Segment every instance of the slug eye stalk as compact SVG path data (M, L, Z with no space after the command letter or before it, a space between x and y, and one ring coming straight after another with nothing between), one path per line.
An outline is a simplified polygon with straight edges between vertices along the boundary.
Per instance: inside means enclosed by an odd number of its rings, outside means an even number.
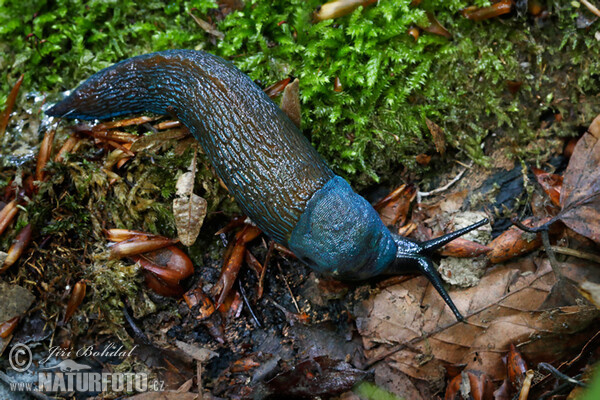
M487 218L467 227L431 240L421 243L417 243L397 235L394 236L398 249L396 260L385 273L390 274L395 274L411 272L418 272L426 276L431 283L454 314L458 321L462 322L465 320L451 299L444 287L441 278L429 256L436 250L453 240L489 222Z
M469 226L428 241L420 243L421 250L420 254L427 254L432 252L442 247L453 240L465 234L486 224L489 223L489 219L485 218Z

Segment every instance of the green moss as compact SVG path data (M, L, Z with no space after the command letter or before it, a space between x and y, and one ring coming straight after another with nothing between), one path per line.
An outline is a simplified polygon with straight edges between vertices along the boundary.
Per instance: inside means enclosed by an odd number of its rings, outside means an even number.
M443 128L452 151L460 158L468 157L483 165L489 164L480 145L489 134L506 135L513 141L513 156L528 157L533 153L523 146L542 136L573 134L574 125L585 125L597 110L600 66L600 45L594 35L598 32L598 23L587 30L577 30L575 20L580 12L572 3L548 1L549 18L542 20L514 16L481 22L466 20L458 11L472 2L432 0L425 1L417 8L409 6L410 1L382 2L339 19L313 23L311 13L322 1L291 0L284 2L248 1L244 10L232 12L216 25L226 36L220 41L201 30L187 13L192 10L199 18L219 20L214 2L203 0L170 2L150 1L141 6L132 1L110 3L98 2L81 3L64 1L53 4L43 1L7 2L0 16L0 69L8 71L10 79L1 83L0 104L19 73L26 72L25 90L54 91L68 89L98 70L128 56L171 48L204 49L231 60L254 79L267 84L291 75L300 77L305 132L336 171L361 187L379 179L393 179L401 164L413 169L421 168L413 161L416 154L435 151L424 119L429 118ZM426 10L432 12L453 35L452 41L425 32L416 43L406 32L412 25L427 26ZM563 125L542 132L539 119L549 113L562 113ZM516 95L508 93L507 80L521 81L523 85ZM333 83L337 76L344 87L341 93L333 92ZM537 160L546 154L532 154Z

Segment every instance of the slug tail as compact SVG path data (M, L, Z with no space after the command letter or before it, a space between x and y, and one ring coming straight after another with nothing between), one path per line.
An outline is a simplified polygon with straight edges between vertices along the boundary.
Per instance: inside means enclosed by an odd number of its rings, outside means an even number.
M165 77L164 66L167 60L165 56L155 53L131 58L104 69L90 77L67 97L45 112L49 116L75 118L87 120L110 118L123 115L148 111L160 114L165 114L173 91Z

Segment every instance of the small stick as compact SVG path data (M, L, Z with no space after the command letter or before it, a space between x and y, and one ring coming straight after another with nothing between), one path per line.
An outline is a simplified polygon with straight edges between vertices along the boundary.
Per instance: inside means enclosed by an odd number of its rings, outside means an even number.
M263 269L262 269L259 281L258 298L259 299L262 297L264 289L264 280L270 259L271 259L274 247L274 241L271 241L269 245L265 259L263 263Z
M599 17L600 17L600 10L588 1L586 0L579 0L580 3L584 5L594 14Z
M450 181L445 185L443 186L428 192L424 192L418 191L417 194L417 202L419 203L421 202L421 198L430 196L447 190L448 188L461 179L464 174L467 170L469 168L472 166L472 162L468 167L464 169L460 172Z
M297 313L300 314L300 310L292 291L284 275L281 267L279 263L277 263L277 266L279 270L281 276L289 292L293 302L297 310Z
M240 280L238 280L238 284L240 292L242 296L243 300L247 307L252 317L258 328L262 328L262 326L260 322L256 316L250 304L248 299L244 288Z
M600 256L593 254L565 247L557 246L551 246L552 250L556 253L567 255L575 257L586 260L592 261L600 264Z
M557 369L548 363L542 362L538 363L538 368L546 371L550 373L558 379L569 383L573 385L583 387L588 387L585 383L570 377L561 372Z

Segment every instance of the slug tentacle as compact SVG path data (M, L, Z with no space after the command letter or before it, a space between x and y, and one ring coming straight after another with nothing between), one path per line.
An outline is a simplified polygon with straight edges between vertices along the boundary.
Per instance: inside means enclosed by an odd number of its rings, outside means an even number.
M432 252L442 247L448 243L459 237L488 223L489 223L489 219L485 218L471 225L466 227L442 236L430 240L425 242L420 243L421 250L421 254L427 254Z
M402 253L397 256L402 263L414 262L416 271L426 276L429 281L449 307L458 321L462 322L465 320L451 299L444 287L441 279L432 261L428 257L417 255Z

